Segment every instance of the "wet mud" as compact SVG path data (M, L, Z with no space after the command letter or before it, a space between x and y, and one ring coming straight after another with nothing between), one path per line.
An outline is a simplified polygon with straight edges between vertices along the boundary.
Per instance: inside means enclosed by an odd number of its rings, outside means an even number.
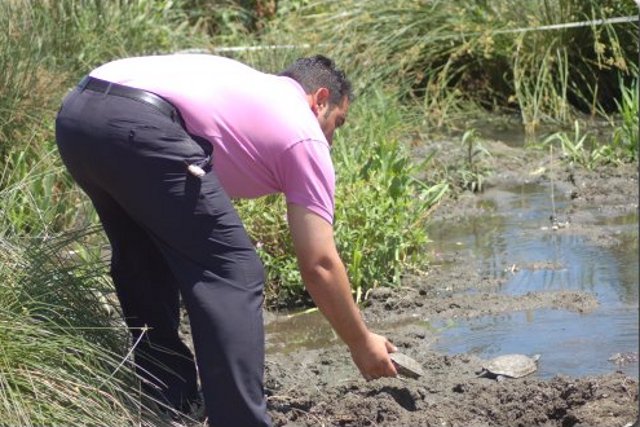
M515 295L500 294L499 289L510 274L522 270L559 269L564 267L546 259L531 263L507 262L501 266L505 274L498 278L485 275L460 252L453 251L443 254L428 254L432 262L426 272L407 274L400 289L377 288L370 293L362 308L364 318L374 331L387 335L401 351L417 360L424 367L425 375L417 379L388 378L367 382L358 373L345 346L322 327L318 335L325 334L318 345L295 345L287 347L267 346L266 385L269 411L275 426L632 426L638 418L638 379L617 369L618 364L637 363L637 351L612 357L610 373L574 377L558 374L545 379L535 375L502 381L478 376L485 361L472 353L446 354L433 348L438 333L427 326L428 322L451 322L491 315L496 316L536 309L560 310L588 314L599 306L598 295L579 290L539 291ZM543 153L533 153L496 143L490 148L492 167L496 172L485 182L488 188L531 182L553 183L555 191L568 201L557 215L570 226L555 228L552 232L577 234L602 247L616 246L625 237L617 232L616 224L603 221L607 216L638 215L638 168L637 164L605 167L595 172L572 167ZM478 206L475 194L465 193L443 201L433 215L433 221L441 221L453 227L459 220L488 213ZM280 318L275 313L267 313L267 331Z

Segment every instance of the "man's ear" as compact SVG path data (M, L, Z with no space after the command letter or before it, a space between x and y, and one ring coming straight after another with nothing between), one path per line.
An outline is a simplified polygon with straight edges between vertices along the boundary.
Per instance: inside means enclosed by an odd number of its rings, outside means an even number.
M329 89L321 87L311 94L310 99L310 105L313 112L318 115L320 111L328 107L329 101Z

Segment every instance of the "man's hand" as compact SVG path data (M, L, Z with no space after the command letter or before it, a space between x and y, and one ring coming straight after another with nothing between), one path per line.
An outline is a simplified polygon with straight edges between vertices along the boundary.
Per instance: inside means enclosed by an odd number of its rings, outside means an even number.
M352 359L365 379L369 381L383 377L393 377L397 376L397 372L388 354L398 350L386 337L370 332L367 337L363 342L356 344L350 348Z

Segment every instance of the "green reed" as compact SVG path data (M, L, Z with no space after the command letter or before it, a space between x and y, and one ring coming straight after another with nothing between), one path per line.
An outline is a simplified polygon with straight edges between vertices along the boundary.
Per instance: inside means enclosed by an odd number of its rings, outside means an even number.
M84 218L83 202L62 167L56 151L53 135L53 122L55 114L63 96L82 76L99 63L122 56L175 50L181 46L196 44L203 39L196 33L183 25L184 13L168 1L132 0L120 2L103 2L88 0L14 0L0 2L0 25L5 31L0 32L0 120L0 158L2 162L0 173L0 192L2 196L0 233L41 234L61 229Z
M626 160L635 162L638 158L638 154L640 142L640 136L639 132L640 128L640 93L640 79L635 79L629 86L621 84L622 94L621 101L615 101L618 108L618 120L614 122L615 129L612 144L617 149L622 152L622 157Z
M155 426L161 421L148 406L149 400L142 395L131 358L127 328L108 313L108 300L98 296L110 293L111 286L106 279L107 269L106 261L93 244L96 228L88 228L81 232L67 233L56 238L40 239L0 239L0 335L2 354L0 361L0 417L3 425L94 425L98 426L129 425Z
M490 153L480 141L476 130L472 128L463 133L461 140L461 144L466 153L464 163L457 168L459 178L453 180L460 182L459 186L463 189L469 190L473 192L480 192L484 190L484 178L491 173L481 162L484 157L490 156Z
M620 85L622 93L621 100L616 100L617 112L610 117L613 130L608 136L598 137L579 123L578 119L574 122L572 134L562 130L550 135L541 142L541 146L557 145L560 150L562 158L569 163L593 170L603 165L628 163L637 161L640 142L639 129L639 106L638 79L636 79L628 86L622 81Z
M324 51L348 65L358 77L359 87L365 89L375 82L393 85L404 98L417 97L425 109L425 120L436 126L450 126L454 121L483 110L518 112L527 131L534 131L544 122L571 123L579 112L611 114L616 108L612 101L620 97L619 74L627 83L638 71L636 48L638 44L637 26L634 22L553 29L540 28L551 25L637 15L638 11L633 2L619 2L612 0L527 1L511 0L462 2L405 0L388 2L382 0L334 2L330 0L318 0L287 16L276 27L279 36L289 30L290 37L282 41L300 45L306 43L316 50Z

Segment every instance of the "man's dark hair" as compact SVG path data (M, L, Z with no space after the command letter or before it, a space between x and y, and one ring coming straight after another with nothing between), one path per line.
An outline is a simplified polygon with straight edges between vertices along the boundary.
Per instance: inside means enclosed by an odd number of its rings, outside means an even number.
M336 68L334 62L330 59L322 55L316 55L311 57L299 58L279 75L290 77L299 83L307 94L313 93L319 88L324 87L328 89L330 93L329 102L333 105L339 105L345 96L351 102L354 97L352 90L352 86L342 70Z

